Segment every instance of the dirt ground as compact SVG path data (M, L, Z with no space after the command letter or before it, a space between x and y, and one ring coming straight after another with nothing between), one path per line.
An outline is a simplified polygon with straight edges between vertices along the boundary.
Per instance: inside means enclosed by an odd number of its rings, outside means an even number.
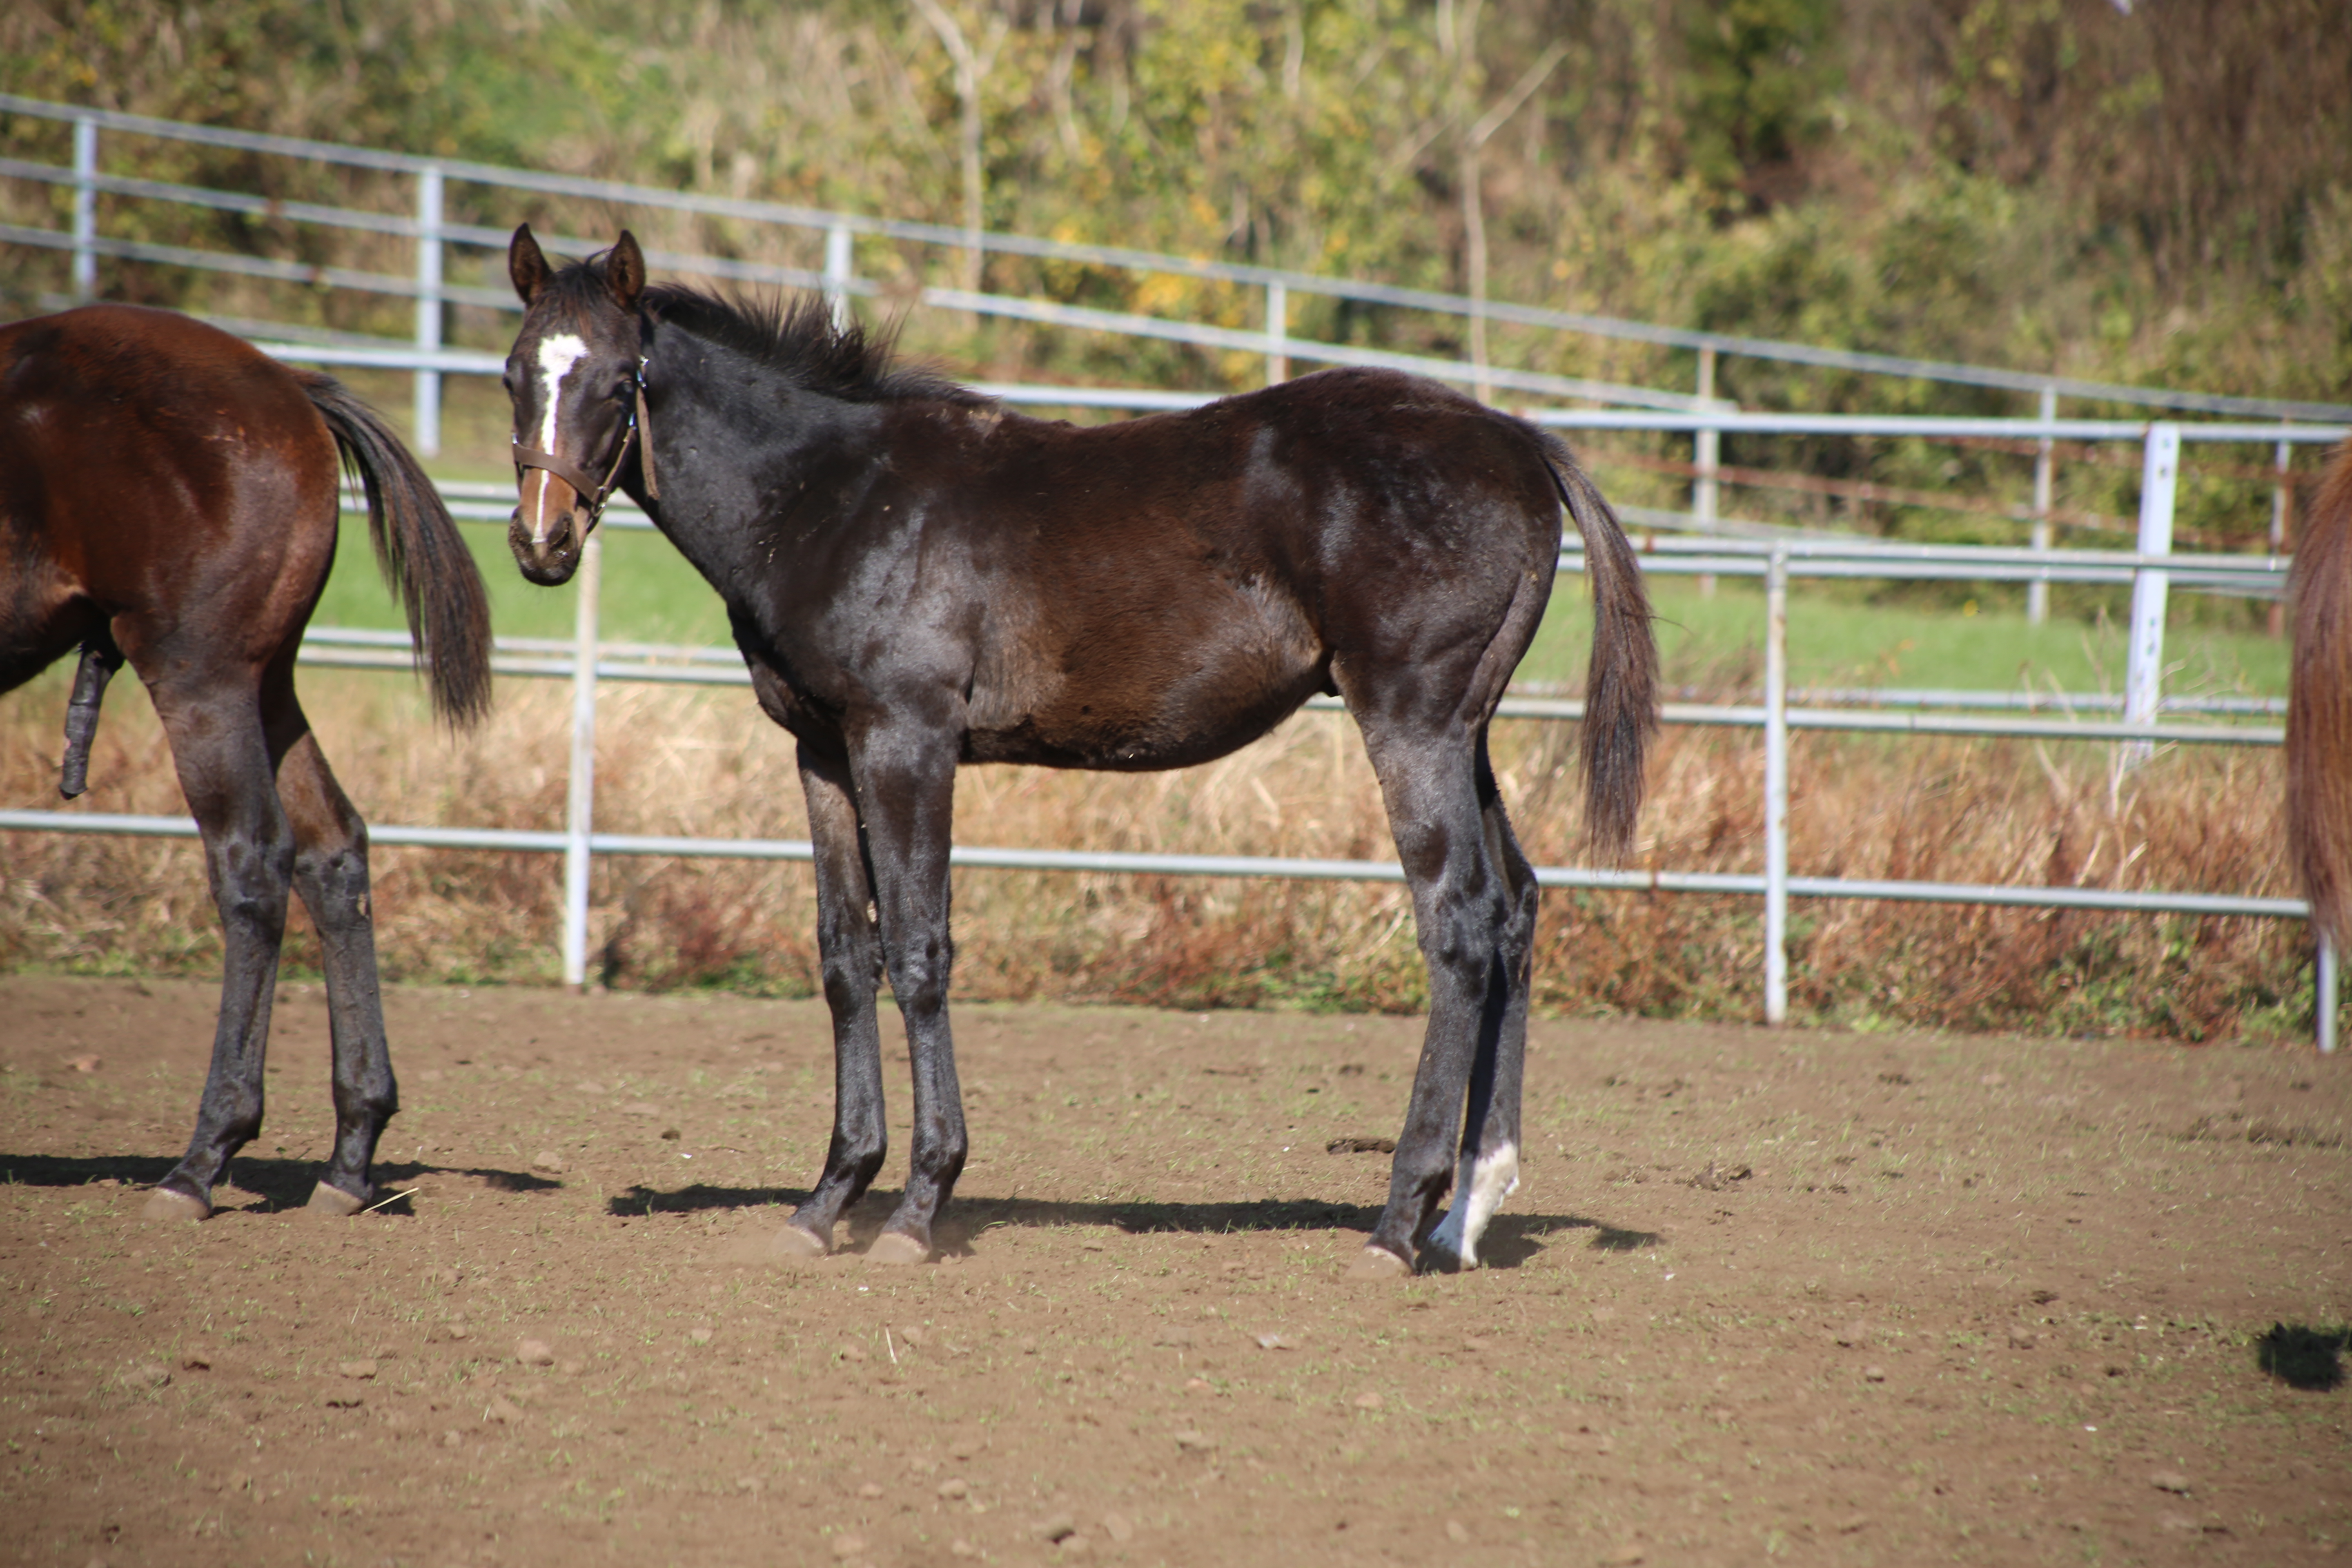
M830 1040L820 1004L394 987L387 1004L405 1100L377 1171L401 1200L353 1221L299 1213L330 1137L323 999L314 985L281 989L269 1124L205 1226L157 1231L133 1216L185 1139L211 1035L210 986L0 977L1 1559L47 1564L1306 1563L1756 1563L2305 1562L2352 1543L2352 1391L2296 1392L2256 1371L2252 1338L2278 1321L2335 1323L2352 1314L2352 1065L2300 1052L1554 1021L1533 1032L1526 1182L1490 1233L1487 1269L1378 1286L1342 1278L1384 1190L1386 1157L1326 1146L1394 1133L1419 1036L1412 1019L970 1005L958 1017L975 1149L940 1265L890 1271L857 1257L895 1193L866 1200L846 1255L795 1267L763 1246L821 1160L830 1116Z

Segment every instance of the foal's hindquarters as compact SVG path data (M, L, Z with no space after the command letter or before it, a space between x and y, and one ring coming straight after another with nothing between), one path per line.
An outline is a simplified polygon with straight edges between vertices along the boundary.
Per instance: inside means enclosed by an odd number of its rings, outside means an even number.
M144 682L171 746L178 781L199 829L224 940L224 984L209 1071L188 1151L147 1199L147 1219L203 1219L231 1155L260 1131L264 1108L264 1061L289 888L302 897L319 933L331 1016L336 1132L333 1152L308 1204L311 1211L347 1215L367 1205L373 1150L398 1101L383 1028L373 932L365 826L330 770L294 692L297 647L332 564L339 517L339 439L369 482L372 516L381 525L379 485L398 507L422 477L383 427L330 380L279 366L240 341L169 312L96 307L0 329L0 375L14 418L0 419L0 690L19 684L78 646L85 649L76 699L92 708L108 672L126 660ZM72 748L86 761L87 733Z

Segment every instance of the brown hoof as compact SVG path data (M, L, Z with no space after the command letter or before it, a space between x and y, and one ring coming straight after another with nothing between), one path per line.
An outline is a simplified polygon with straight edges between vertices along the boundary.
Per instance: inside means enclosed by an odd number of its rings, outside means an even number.
M203 1221L210 1215L211 1206L207 1202L170 1188L158 1187L151 1191L140 1213L141 1221L151 1223L177 1223Z
M1412 1266L1384 1247L1368 1244L1358 1258L1350 1264L1347 1271L1349 1278L1385 1280L1409 1278L1413 1272Z
M788 1223L781 1226L773 1240L776 1250L788 1257L801 1258L816 1258L825 1257L831 1250L829 1241L794 1224Z
M366 1201L344 1192L320 1180L317 1184L306 1206L306 1213L325 1217L347 1217L358 1213L366 1206Z
M866 1255L870 1262L890 1266L918 1265L929 1261L931 1249L928 1244L904 1233L886 1230L874 1242Z

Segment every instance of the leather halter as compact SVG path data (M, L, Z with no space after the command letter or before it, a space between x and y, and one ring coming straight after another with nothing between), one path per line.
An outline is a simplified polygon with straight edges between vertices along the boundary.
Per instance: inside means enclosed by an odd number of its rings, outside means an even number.
M633 444L643 438L642 468L647 499L659 500L646 404L645 359L641 356L638 363L628 422L602 482L593 481L583 469L553 454L522 446L518 438L510 437L519 487L527 470L538 468L565 481L589 506L589 530L596 526Z

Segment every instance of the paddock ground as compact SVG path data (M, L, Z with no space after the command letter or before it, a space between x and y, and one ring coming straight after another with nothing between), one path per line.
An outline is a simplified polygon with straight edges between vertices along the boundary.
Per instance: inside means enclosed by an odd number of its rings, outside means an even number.
M845 1256L793 1267L763 1245L821 1159L830 1115L830 1039L821 1004L393 986L386 1001L404 1100L378 1171L402 1199L371 1216L328 1223L299 1213L329 1136L324 1000L313 984L280 989L268 1125L206 1225L157 1231L135 1223L141 1192L183 1147L210 1043L212 986L17 976L0 992L0 1561L68 1564L1002 1563L2294 1563L2333 1557L2352 1542L2352 1389L2299 1393L2257 1372L2253 1339L2273 1324L2352 1317L2352 1065L2294 1050L1548 1020L1532 1032L1525 1183L1490 1233L1487 1269L1376 1287L1342 1277L1384 1190L1386 1158L1327 1146L1394 1133L1419 1039L1411 1018L965 1006L958 1031L975 1148L940 1265L893 1272L858 1258L892 1194L858 1210ZM894 1070L893 1184L904 1158L904 1065Z

